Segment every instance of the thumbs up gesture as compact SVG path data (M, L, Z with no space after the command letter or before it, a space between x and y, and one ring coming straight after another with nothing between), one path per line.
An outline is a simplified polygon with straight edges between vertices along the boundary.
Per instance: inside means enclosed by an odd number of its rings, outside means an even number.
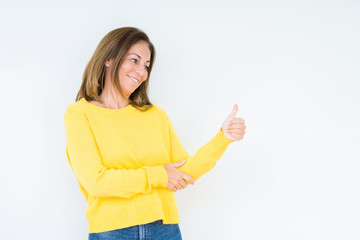
M235 104L232 110L232 111L225 120L221 128L223 133L225 137L232 141L238 141L242 139L243 139L245 132L246 127L245 124L245 120L241 118L237 118L235 117L237 113L238 109L238 108L237 104Z

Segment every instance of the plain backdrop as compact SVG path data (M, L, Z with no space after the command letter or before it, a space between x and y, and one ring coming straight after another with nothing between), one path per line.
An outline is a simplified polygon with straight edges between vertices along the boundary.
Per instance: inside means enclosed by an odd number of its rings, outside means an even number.
M133 26L144 30L156 47L157 55L150 82L149 95L152 102L162 107L168 114L182 143L191 156L214 136L236 103L240 107L237 116L245 119L247 127L245 139L232 143L212 171L202 177L196 184L176 193L183 239L305 240L360 239L360 193L359 189L360 105L360 2L355 0L323 1L315 0L293 1L87 1L2 1L0 10L1 138L0 211L0 239L64 239L71 240L88 239L88 227L85 215L86 201L82 195L66 158L63 118L67 106L73 102L80 86L84 69L101 39L110 31L118 27Z

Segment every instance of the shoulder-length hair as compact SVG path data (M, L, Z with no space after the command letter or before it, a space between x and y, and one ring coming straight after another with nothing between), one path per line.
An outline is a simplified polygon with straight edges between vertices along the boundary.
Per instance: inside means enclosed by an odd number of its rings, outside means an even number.
M149 99L147 93L150 75L155 58L155 49L148 37L142 30L132 27L124 27L122 28L118 28L111 31L101 40L86 67L83 74L81 87L77 94L75 102L83 98L84 98L88 101L94 100L103 103L99 96L103 90L105 85L105 71L106 73L105 62L110 59L114 58L113 68L111 74L111 81L121 95L125 98L125 97L119 83L118 74L119 69L127 52L131 47L133 45L139 41L145 41L148 45L151 53L147 79L141 83L141 84L129 97L129 104L142 111L145 111L153 106Z

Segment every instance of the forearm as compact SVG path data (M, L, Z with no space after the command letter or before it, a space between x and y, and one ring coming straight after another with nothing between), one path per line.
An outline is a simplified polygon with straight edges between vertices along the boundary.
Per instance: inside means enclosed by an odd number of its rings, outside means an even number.
M187 160L183 166L178 169L193 177L193 179L196 181L203 175L208 172L214 167L216 163L221 157L229 145L233 141L231 141L225 137L220 129L213 138L213 139L198 149L198 151L192 156L188 155L181 145L180 141L176 140L173 140L173 149L177 145L177 158L182 158L175 161Z
M166 187L167 181L167 176L166 171L163 166L149 166L147 167L143 167L135 170L129 169L111 169L104 167L87 172L87 173L76 171L76 175L80 182L89 193L90 195L98 197L117 197L130 198L135 195L141 193L147 193L151 192L153 188L160 187Z

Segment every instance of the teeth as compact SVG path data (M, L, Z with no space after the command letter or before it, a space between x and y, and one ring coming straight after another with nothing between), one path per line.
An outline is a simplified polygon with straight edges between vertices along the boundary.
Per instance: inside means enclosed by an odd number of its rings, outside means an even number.
M134 78L130 76L129 76L131 79L137 83L139 83L137 82L139 81Z

